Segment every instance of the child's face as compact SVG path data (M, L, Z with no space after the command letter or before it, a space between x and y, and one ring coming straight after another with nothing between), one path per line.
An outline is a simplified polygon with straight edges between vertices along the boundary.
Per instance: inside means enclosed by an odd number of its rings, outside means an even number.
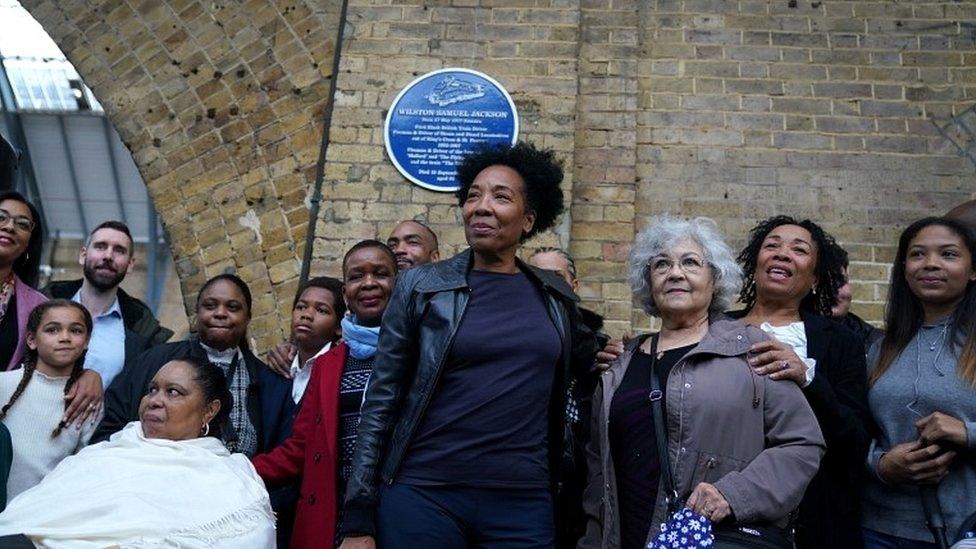
M326 289L315 287L309 287L303 292L292 311L292 322L291 326L293 339L300 349L317 352L328 342L333 340L341 320L335 312L335 303L333 293Z
M36 333L27 333L26 342L29 348L37 351L39 360L50 367L61 368L69 368L73 366L87 346L89 335L82 312L72 307L55 307L45 312Z

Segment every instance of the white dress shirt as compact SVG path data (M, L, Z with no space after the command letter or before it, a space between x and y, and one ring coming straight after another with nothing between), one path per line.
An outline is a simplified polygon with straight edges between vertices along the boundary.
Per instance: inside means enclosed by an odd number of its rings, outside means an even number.
M311 377L312 373L312 367L316 359L330 350L332 343L328 342L323 346L321 350L309 359L303 365L299 365L299 358L297 350L290 369L293 379L292 394L294 402L297 404L301 401Z

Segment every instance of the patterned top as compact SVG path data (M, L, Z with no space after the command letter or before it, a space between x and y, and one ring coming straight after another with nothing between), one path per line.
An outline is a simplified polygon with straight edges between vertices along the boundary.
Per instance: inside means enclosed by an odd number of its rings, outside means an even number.
M344 490L345 485L351 474L352 457L355 446L362 402L368 381L373 369L374 357L365 360L357 359L350 355L346 359L340 381L339 428L339 466L340 490Z
M211 362L221 368L227 378L228 386L233 399L233 403L230 413L230 420L236 435L236 440L224 440L225 444L230 452L239 452L251 457L257 453L258 445L258 436L247 410L247 395L250 382L248 369L244 361L243 353L237 348L231 348L224 351L219 351L201 343L201 347L206 351Z

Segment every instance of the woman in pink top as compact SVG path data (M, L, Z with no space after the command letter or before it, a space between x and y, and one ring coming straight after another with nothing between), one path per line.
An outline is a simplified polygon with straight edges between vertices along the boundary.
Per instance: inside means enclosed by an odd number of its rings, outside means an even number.
M43 238L40 216L36 208L16 191L0 192L0 365L5 371L19 367L25 348L25 327L29 313L38 304L47 300L45 296L33 288L37 282Z
M35 306L47 300L45 296L33 288L37 283L43 239L42 219L37 209L20 193L13 191L0 192L0 368L7 370L19 368L24 357L26 341L25 335L28 316ZM86 369L66 397L69 404L64 414L67 423L97 417L101 404L103 388L99 373Z

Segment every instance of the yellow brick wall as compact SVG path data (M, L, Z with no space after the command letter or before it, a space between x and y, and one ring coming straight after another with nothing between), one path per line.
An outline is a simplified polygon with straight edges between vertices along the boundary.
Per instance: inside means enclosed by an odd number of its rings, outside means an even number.
M742 246L747 230L764 216L786 213L818 220L851 251L856 312L871 320L880 319L898 231L917 216L939 213L974 194L974 167L937 133L931 119L960 114L976 100L975 3L965 2L702 0L350 0L325 172L322 209L316 224L312 273L337 274L341 252L356 239L385 235L398 219L424 218L439 232L447 255L464 246L453 196L424 190L405 181L384 156L382 122L395 94L419 74L455 65L484 71L508 88L521 114L522 138L555 149L565 164L568 212L557 230L530 243L567 245L578 258L585 304L607 315L607 326L614 335L648 327L648 319L632 306L626 281L626 259L635 231L659 213L714 216L735 246ZM252 285L256 300L252 333L259 350L281 339L300 266L327 96L339 1L26 0L24 4L56 40L102 102L144 176L171 243L184 295L190 299L204 279L232 266Z

